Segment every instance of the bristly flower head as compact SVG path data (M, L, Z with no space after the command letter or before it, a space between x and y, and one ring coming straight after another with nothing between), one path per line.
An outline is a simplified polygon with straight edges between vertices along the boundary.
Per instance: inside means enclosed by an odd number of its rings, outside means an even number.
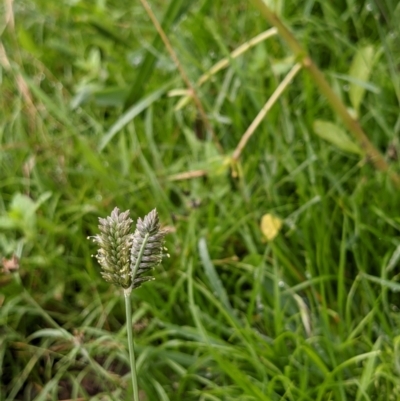
M130 260L130 251L133 237L130 232L131 228L132 220L129 216L129 209L121 214L117 206L107 218L99 218L99 227L101 234L91 237L99 246L96 257L102 269L101 275L106 281L126 289L130 287L132 283Z
M131 226L133 221L129 216L129 210L121 213L117 207L112 211L111 216L104 219L99 217L99 227L101 234L91 237L99 246L96 257L102 269L101 274L106 281L121 287L130 295L131 290L139 287L145 281L153 280L152 276L144 276L147 272L160 264L165 253L164 240L167 230L160 228L159 219L156 209L153 210L142 219L138 218L136 229L134 234L130 233Z
M131 251L132 278L133 282L132 289L138 288L145 281L153 280L153 277L144 275L149 271L160 264L164 255L166 255L164 245L164 238L168 231L160 228L159 218L156 209L154 209L142 219L138 219L135 232L133 236Z

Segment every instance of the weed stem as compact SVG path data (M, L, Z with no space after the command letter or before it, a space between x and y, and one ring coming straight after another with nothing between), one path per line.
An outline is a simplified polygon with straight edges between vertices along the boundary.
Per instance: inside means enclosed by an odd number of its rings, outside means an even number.
M126 313L126 320L128 339L129 354L130 360L131 374L133 393L133 401L139 401L138 385L137 380L136 364L135 359L133 338L132 325L132 313L130 293L131 293L130 289L126 289L128 290L124 290L125 305Z

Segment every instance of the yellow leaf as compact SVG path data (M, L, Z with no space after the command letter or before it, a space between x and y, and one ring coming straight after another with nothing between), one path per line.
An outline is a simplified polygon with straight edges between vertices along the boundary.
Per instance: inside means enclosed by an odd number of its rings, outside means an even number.
M282 220L277 217L276 217L271 214L266 214L262 217L260 227L262 232L264 236L268 241L272 241L278 234L281 229L282 225Z

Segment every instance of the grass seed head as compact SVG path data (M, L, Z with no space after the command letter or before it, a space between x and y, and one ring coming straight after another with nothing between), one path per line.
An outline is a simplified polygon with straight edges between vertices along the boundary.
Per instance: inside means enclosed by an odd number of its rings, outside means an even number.
M106 281L112 283L125 289L130 287L132 283L131 269L130 264L130 250L132 243L132 235L130 232L133 220L129 217L129 209L121 214L116 206L108 218L99 218L99 223L100 234L91 238L98 244L99 248L95 256L97 259L102 269L101 274Z
M142 219L138 219L132 242L131 253L131 261L133 280L133 289L140 287L141 284L146 281L153 280L154 278L150 276L145 276L149 271L159 265L166 254L164 246L164 238L167 233L167 230L160 227L158 212L154 209Z
M131 226L133 221L129 216L129 210L122 213L121 214L117 206L107 218L99 218L99 223L100 234L90 237L99 247L96 257L102 269L101 274L106 281L121 287L129 292L133 289L140 287L143 282L153 280L154 278L145 274L161 263L163 257L167 255L164 245L164 238L168 230L160 228L159 218L156 209L153 210L142 219L138 219L134 234L130 234Z

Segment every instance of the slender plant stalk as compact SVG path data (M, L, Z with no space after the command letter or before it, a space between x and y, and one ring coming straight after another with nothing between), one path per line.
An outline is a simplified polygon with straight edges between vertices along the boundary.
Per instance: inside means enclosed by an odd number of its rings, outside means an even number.
M258 114L246 131L243 135L234 152L232 158L236 162L240 156L242 151L246 145L248 141L255 131L256 129L269 111L299 71L301 70L302 66L300 63L296 63L284 79L279 85L263 107Z
M380 153L369 140L358 121L350 115L346 107L340 99L332 89L322 73L312 60L307 51L301 45L294 36L273 11L261 0L250 0L259 9L262 14L272 25L276 27L280 36L284 38L293 52L296 56L298 60L308 72L321 93L325 95L332 108L341 118L348 129L356 139L367 156L377 169L388 173L390 177L396 186L400 186L400 176L394 172L389 170L389 166L383 157Z
M124 290L125 305L126 313L126 320L128 340L129 354L130 359L131 375L132 384L133 392L133 401L139 401L138 384L137 380L136 363L135 358L133 337L132 326L132 316L131 299L130 295L131 293L130 289L126 289L128 290Z
M138 388L134 347L132 328L132 322L131 299L130 295L131 293L131 288L124 290L125 301L126 317L128 340L129 352L131 371L131 376L133 392L133 401L139 401ZM146 233L146 238L143 242L137 259L135 264L132 268L132 283L134 282L137 271L141 261L146 244L148 236Z
M179 173L168 176L168 180L171 181L180 181L202 177L207 175L207 170L193 170L187 172Z
M237 58L256 45L269 38L277 34L277 28L271 28L266 31L254 37L248 41L244 43L231 52L229 57L224 58L211 67L208 71L201 76L197 82L198 87L202 85L214 75L224 68L228 67L233 59Z
M132 321L131 300L130 298L131 288L124 290L125 301L127 329L130 361L132 385L133 389L134 401L139 401L137 380L136 365L134 350L134 346L132 328ZM134 283L137 272L142 260L149 236L149 233L146 233L142 242L139 253L137 256L134 266L132 266L132 283Z
M226 57L219 61L215 64L197 80L196 85L197 89L201 86L217 73L223 69L227 68L231 63L233 59L237 58L258 44L273 36L277 34L277 30L275 27L263 32L252 38L238 47L230 53L229 57ZM179 110L182 108L190 101L191 97L190 94L182 97L175 107L175 110Z

